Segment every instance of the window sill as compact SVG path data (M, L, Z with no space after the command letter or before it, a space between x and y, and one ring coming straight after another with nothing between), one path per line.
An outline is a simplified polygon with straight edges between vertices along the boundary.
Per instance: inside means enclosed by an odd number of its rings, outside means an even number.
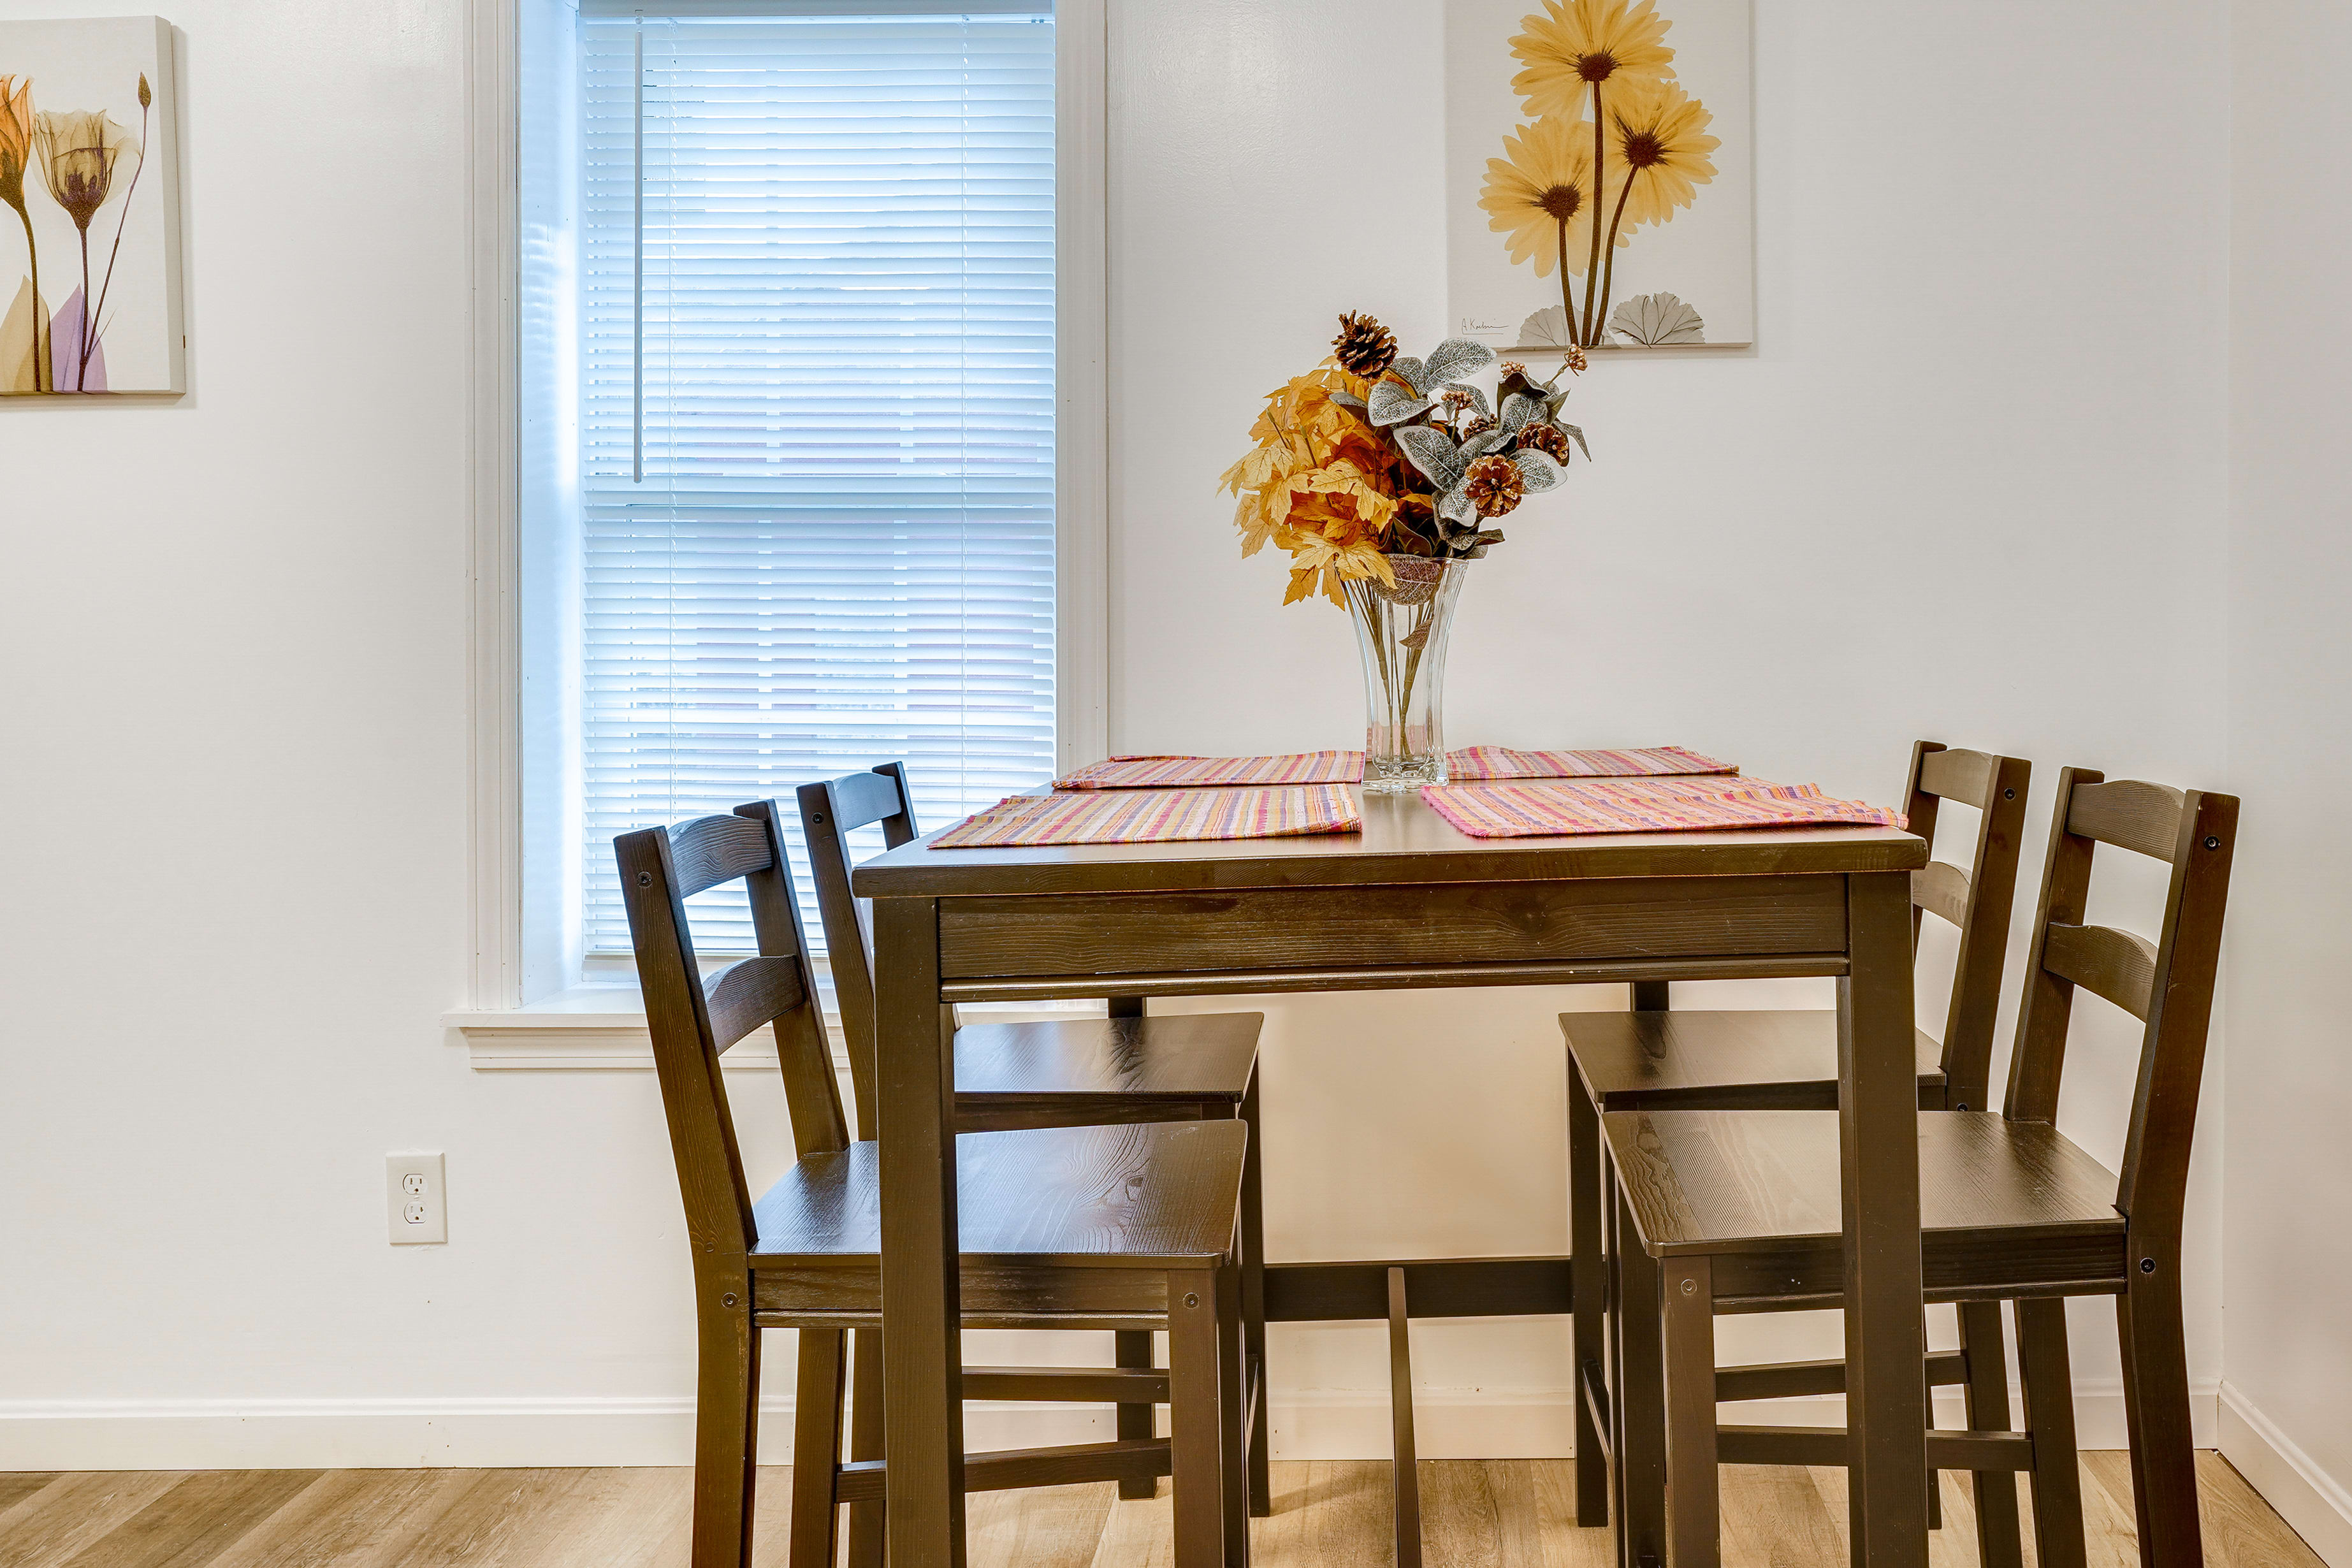
M474 1070L652 1070L654 1058L640 993L635 984L583 984L514 1009L456 1009L442 1015L441 1023L464 1039ZM960 1008L961 1016L1004 1022L1063 1016L1100 1016L1101 1002L968 1005ZM762 1029L724 1053L722 1064L730 1068L773 1067L775 1059L772 1036ZM828 1041L838 1070L847 1071L845 1047L828 988L823 995Z

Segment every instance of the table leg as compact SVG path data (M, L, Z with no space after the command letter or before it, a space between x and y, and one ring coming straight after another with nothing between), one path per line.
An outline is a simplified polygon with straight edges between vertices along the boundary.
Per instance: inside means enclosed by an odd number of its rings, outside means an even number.
M965 1555L959 1244L953 1099L952 1022L939 998L938 905L932 899L899 898L874 900L877 1012L877 1097L879 1101L887 1549L892 1568L962 1568Z
M1608 1522L1609 1469L1593 1406L1583 1392L1588 1379L1601 1377L1604 1336L1606 1268L1601 1216L1604 1194L1601 1184L1602 1151L1597 1109L1571 1058L1568 1069L1571 1285L1573 1304L1571 1401L1574 1406L1576 1523L1591 1529Z
M1925 1428L1927 1415L1908 873L1854 874L1847 879L1849 973L1838 982L1842 1161L1852 1561L1859 1568L1924 1568L1927 1553Z

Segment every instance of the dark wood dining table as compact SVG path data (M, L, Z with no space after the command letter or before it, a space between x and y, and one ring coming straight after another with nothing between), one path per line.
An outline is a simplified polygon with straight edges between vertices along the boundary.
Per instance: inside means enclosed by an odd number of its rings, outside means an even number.
M1839 1026L1853 1563L1874 1568L1923 1568L1927 1559L1926 1385L1916 1143L1910 872L1927 862L1922 839L1896 829L1855 826L1516 838L1469 837L1409 795L1366 796L1360 834L1204 842L933 850L927 837L859 865L852 887L872 903L877 979L887 1539L893 1568L962 1568L965 1552L951 1006L963 1003L1731 978L1836 976ZM1563 1311L1555 1278L1474 1262L1435 1259L1266 1267L1267 1317L1384 1316L1377 1283L1400 1261L1433 1293L1480 1310ZM1559 1262L1570 1270L1600 1267L1590 1250Z

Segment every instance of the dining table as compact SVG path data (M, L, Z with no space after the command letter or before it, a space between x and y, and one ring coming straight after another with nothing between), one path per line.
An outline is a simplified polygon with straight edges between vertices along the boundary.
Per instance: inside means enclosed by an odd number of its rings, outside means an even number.
M852 890L870 901L876 951L887 1543L893 1568L962 1568L965 1552L952 1008L957 1004L1509 985L1835 976L1837 994L1852 1562L1873 1568L1924 1568L1927 1554L1925 1352L1916 1131L1911 873L1928 860L1923 839L1895 827L1852 826L1506 837L1469 837L1411 793L1362 795L1360 832L1200 841L933 849L930 834L856 867ZM1381 1283L1397 1268L1444 1315L1564 1313L1567 1290L1599 1287L1598 1238L1576 1236L1566 1257L1538 1259L1375 1259L1355 1264L1265 1264L1261 1299L1271 1321L1389 1315ZM1668 1562L1663 1539L1626 1542L1627 1562Z

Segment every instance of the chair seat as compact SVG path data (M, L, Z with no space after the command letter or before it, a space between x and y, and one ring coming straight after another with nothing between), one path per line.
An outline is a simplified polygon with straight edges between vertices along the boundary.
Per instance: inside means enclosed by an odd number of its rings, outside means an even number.
M956 1138L960 1234L966 1263L1007 1259L1094 1268L1161 1269L1213 1265L1230 1253L1237 1218L1247 1129L1238 1121L1142 1123L970 1133ZM757 1202L754 1268L879 1257L880 1184L878 1143L860 1141L843 1152L803 1156Z
M1706 1255L1734 1261L1717 1271L1717 1296L1793 1298L1835 1296L1842 1275L1840 1131L1835 1111L1626 1110L1603 1115L1601 1123L1643 1249L1656 1257ZM2126 1222L2115 1206L2117 1177L2047 1123L2009 1121L1994 1112L1922 1112L1918 1119L1922 1223L1927 1284L1932 1300L1998 1296L2005 1287L2039 1284L2084 1292L2122 1285Z
M1171 1103L1224 1101L1238 1105L1252 1084L1263 1014L1234 1013L1110 1018L1078 1018L1032 1023L965 1026L954 1038L958 1104L982 1108L1007 1100L1032 1102L1070 1099L1137 1100Z
M1597 1104L1605 1110L1677 1106L1717 1109L1835 1109L1838 1090L1836 1014L1821 1010L1598 1012L1563 1014L1560 1020L1572 1059ZM1923 1031L1915 1031L1916 1068L1923 1095L1939 1105L1944 1079L1941 1045Z

